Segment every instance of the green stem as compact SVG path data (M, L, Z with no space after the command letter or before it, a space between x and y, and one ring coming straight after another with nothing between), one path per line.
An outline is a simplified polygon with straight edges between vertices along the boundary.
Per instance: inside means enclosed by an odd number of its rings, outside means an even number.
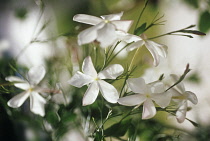
M138 18L137 22L135 26L134 30L133 34L137 28L138 25L142 15L147 5L149 0L146 0L145 4Z

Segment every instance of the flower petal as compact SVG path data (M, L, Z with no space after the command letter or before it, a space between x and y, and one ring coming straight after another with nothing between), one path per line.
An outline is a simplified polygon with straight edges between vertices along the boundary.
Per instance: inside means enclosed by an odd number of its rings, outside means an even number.
M113 21L110 23L114 24L116 29L121 31L128 32L133 22L134 21L128 20L116 20L118 21Z
M74 73L74 76L67 82L71 85L79 88L90 83L94 81L92 77L88 75L82 73L78 71L75 75Z
M124 97L118 99L118 103L122 105L128 106L132 106L141 105L146 99L146 97L144 95L140 94L134 94L136 95L132 95Z
M98 34L97 33L98 29L102 28L105 24L103 21L102 23L100 23L85 30L79 33L78 38L78 44L81 45L93 42L97 37Z
M111 103L117 103L118 98L119 100L119 95L115 87L108 83L102 80L98 80L98 83L99 89L101 93L106 100Z
M9 76L5 78L6 81L13 82L14 83L14 87L15 85L16 87L21 89L26 90L30 88L30 86L28 82L18 77L14 76Z
M171 94L171 93L167 91L168 92L159 93L155 93L151 94L151 99L155 101L159 106L163 108L167 107L170 103L172 95Z
M148 49L152 56L154 60L154 64L153 62L154 66L158 66L158 65L160 61L159 55L155 47L151 44L149 43L151 42L145 41L145 45L147 49Z
M98 77L97 76L97 73L93 65L92 60L90 56L89 56L85 58L82 65L82 70L84 73L85 74L90 76L94 78Z
M102 19L111 21L116 20L120 20L123 14L123 12L121 12L119 13L106 15L102 15L101 17Z
M185 122L184 121L186 117L187 107L187 102L185 101L179 108L176 113L176 118L179 123Z
M115 41L116 43L117 37L117 35L116 34L114 25L109 23L106 23L103 28L102 28L98 30L98 34L97 41L101 42L100 43L100 46L104 48L109 46L113 44Z
M133 43L128 46L127 46L126 50L129 51L131 51L135 49L143 46L145 42L143 41L145 40L140 40L138 41Z
M96 81L92 82L94 83L91 83L84 95L82 105L84 106L92 104L96 99L98 95L99 91L99 89L98 85Z
M126 33L127 32L120 31L116 31L117 37L118 39L127 43L135 42L141 40L143 40L138 36L134 35Z
M158 81L157 81L147 84L151 87L152 91L152 93L161 93L165 91L165 86L162 82Z
M8 106L12 107L13 108L17 108L21 106L29 96L31 94L27 91L25 91L17 95L12 98L7 102Z
M145 94L148 93L148 89L144 79L140 77L138 78L129 78L127 81L127 83L130 89L135 93Z
M193 104L197 104L198 102L197 96L193 93L189 91L186 91L185 94L187 94L187 99L193 103Z
M154 117L156 113L156 109L152 101L153 100L148 99L144 102L143 107L142 119L148 119Z
M29 81L32 85L37 85L44 77L46 72L44 67L42 66L34 66L36 67L32 67L29 71L28 73Z
M147 43L154 47L157 52L160 56L165 57L167 56L167 48L169 48L165 45L157 43L153 41L147 40Z
M36 92L34 91L32 91L30 97L30 110L34 113L39 115L43 117L45 115L45 111L44 106L46 104L46 100Z
M101 20L103 19L94 16L83 14L78 14L74 16L73 19L75 21L82 23L93 25L95 25L103 21Z
M104 71L99 72L98 77L101 79L115 79L120 75L122 74L124 70L122 66L119 64L113 64L111 65L110 65L103 70Z

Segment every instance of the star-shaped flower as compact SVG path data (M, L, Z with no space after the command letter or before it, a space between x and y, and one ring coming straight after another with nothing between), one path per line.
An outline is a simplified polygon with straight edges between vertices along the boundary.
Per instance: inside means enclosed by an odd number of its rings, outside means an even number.
M159 44L153 41L147 39L147 38L144 33L143 35L142 33L141 37L133 35L129 34L131 35L126 35L126 38L129 39L130 42L135 42L133 43L128 46L127 47L127 51L131 51L135 49L143 46L144 44L149 51L154 59L154 66L158 66L158 65L160 61L160 56L162 57L166 57L167 51L167 46L162 44Z
M186 91L183 83L181 81L180 83L176 85L176 88L178 89L172 88L171 90L172 96L172 100L177 103L178 103L178 108L176 114L176 118L179 123L185 122L184 121L186 117L186 114L188 106L188 102L187 102L188 100L194 104L197 104L198 102L197 96L192 92L190 91ZM172 79L176 82L178 81L179 77L177 75L173 74L171 74Z
M96 71L94 67L90 56L89 56L85 58L83 63L82 68L83 73L79 71L68 81L69 84L79 88L85 85L88 85L88 88L84 95L83 100L83 106L92 104L96 99L98 95L99 91L100 91L102 95L108 102L113 103L117 103L117 101L119 97L118 93L115 87L112 85L103 80L104 79L115 79L120 75L122 74L124 70L122 66L118 64L114 64L107 67L102 71L98 73Z
M16 76L10 76L5 78L6 80L11 82L18 88L25 90L25 91L15 96L9 100L7 104L11 107L13 108L17 108L21 106L29 96L30 98L30 109L32 112L41 116L43 116L45 115L45 111L44 106L46 104L46 100L41 96L39 94L40 90L41 92L40 88L37 87L37 85L44 77L46 72L43 66L37 66L36 67L32 67L29 71L27 77L28 77L27 80L24 80Z
M167 92L165 92L165 87L163 83L161 82L155 82L148 84L146 84L143 78L139 77L140 78L131 78L127 80L127 83L130 89L136 94L127 96L120 98L119 97L118 103L122 105L131 106L140 106L143 102L143 108L142 119L148 119L153 117L156 113L156 109L154 104L153 101L161 107L164 108L169 105L171 98L171 94Z
M119 31L127 32L129 29L132 23L132 21L130 20L120 20L123 14L123 12L120 13L107 15L104 15L99 18L94 16L83 14L78 14L73 17L73 20L79 22L87 24L93 25L93 26L81 32L78 36L78 44L81 45L93 42L95 40L97 40L103 48L107 47L111 45L116 42L117 38L117 36L116 31L121 30Z

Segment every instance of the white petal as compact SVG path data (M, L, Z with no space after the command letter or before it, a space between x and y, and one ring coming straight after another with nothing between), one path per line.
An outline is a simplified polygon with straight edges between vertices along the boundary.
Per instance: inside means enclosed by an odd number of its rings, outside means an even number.
M185 118L186 118L187 106L187 102L185 101L179 108L176 113L176 117L178 122L180 123L184 122Z
M156 81L148 84L152 89L152 93L161 93L165 91L165 85L163 83L159 81Z
M28 82L18 77L14 76L8 76L10 77L6 77L5 80L11 82L12 82L15 84L13 85L21 89L26 90L30 88L30 86Z
M135 93L139 93L144 94L148 93L148 89L144 79L140 77L138 78L129 78L127 81L127 83L130 89Z
M154 46L147 41L146 40L145 45L151 54L154 60L154 64L153 62L154 66L158 66L158 65L160 61L159 55L157 51Z
M134 21L128 20L121 20L117 21L113 21L110 23L114 24L116 29L121 31L128 32L133 22Z
M197 96L193 93L189 91L186 91L185 94L187 94L187 99L193 103L193 104L197 104L198 102Z
M172 96L170 92L166 91L168 92L158 93L151 94L151 99L155 101L159 106L163 108L167 107L170 103L171 99Z
M36 92L34 91L32 91L30 97L30 110L34 113L39 115L43 117L45 115L45 111L44 106L46 104L46 100Z
M145 42L143 41L145 40L140 40L138 41L133 43L128 46L127 46L126 50L129 51L131 51L135 49L143 46Z
M165 57L167 56L167 48L169 48L165 45L157 43L153 41L147 40L148 44L149 44L154 47L157 52L160 56Z
M182 94L175 89L173 88L172 88L168 91L170 92L172 96L172 100L175 102L179 103L183 100L178 97L183 97L183 94Z
M115 41L116 43L117 37L117 35L116 34L114 25L110 24L111 23L106 23L103 28L102 28L98 30L98 34L97 41L101 42L100 43L100 46L104 48L109 46L113 44Z
M98 95L99 91L99 88L97 82L96 81L92 83L91 83L84 95L82 105L84 106L92 104L96 99Z
M94 78L98 77L97 76L97 73L93 65L92 60L90 56L89 56L85 58L82 65L82 70L84 73L85 74L90 76Z
M79 88L90 83L94 81L92 77L82 73L78 71L75 75L74 73L74 76L67 82L71 85Z
M99 72L98 77L101 79L116 79L118 76L122 74L124 70L122 66L118 64L113 64L111 65L110 65L103 70L104 71Z
M183 82L180 82L180 83L175 86L180 90L181 93L183 93L185 92L185 88ZM174 83L178 81L179 79L179 77L177 75L173 74L170 75L170 76L174 82Z
M115 87L108 83L102 80L98 80L98 83L99 89L103 96L108 102L113 103L117 103L118 98L119 100L119 95Z
M32 67L29 71L28 73L29 81L32 85L37 85L44 77L46 72L44 67L42 66L34 66L36 67Z
M74 16L73 19L75 21L82 23L93 25L95 25L103 21L101 20L103 19L94 16L83 14L78 14Z
M122 105L128 106L132 106L141 105L146 99L146 97L144 95L140 94L135 94L137 95L132 95L124 97L118 99L118 103Z
M123 12L118 13L114 14L106 15L101 16L102 19L109 20L109 21L116 20L120 20L123 14Z
M127 43L135 42L141 40L143 40L138 36L134 35L126 33L127 32L120 31L116 31L117 37L118 39Z
M154 117L156 113L156 109L152 101L153 100L148 99L144 102L143 107L142 119L148 119Z
M93 42L97 37L98 33L97 34L98 29L102 28L105 24L103 21L102 23L100 23L83 31L79 33L78 38L78 44L81 45Z
M12 107L13 108L17 108L21 106L29 96L31 94L27 91L25 91L17 95L12 98L7 102L8 106Z

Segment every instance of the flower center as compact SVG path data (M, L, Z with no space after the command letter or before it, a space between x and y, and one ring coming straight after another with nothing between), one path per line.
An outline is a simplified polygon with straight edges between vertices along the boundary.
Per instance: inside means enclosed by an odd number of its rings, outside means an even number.
M148 92L146 95L147 98L151 98L150 94Z
M97 77L93 80L98 81L100 79Z
M29 88L29 92L32 92L34 90L31 86L31 88Z
M111 21L107 20L104 20L105 23L109 23Z

